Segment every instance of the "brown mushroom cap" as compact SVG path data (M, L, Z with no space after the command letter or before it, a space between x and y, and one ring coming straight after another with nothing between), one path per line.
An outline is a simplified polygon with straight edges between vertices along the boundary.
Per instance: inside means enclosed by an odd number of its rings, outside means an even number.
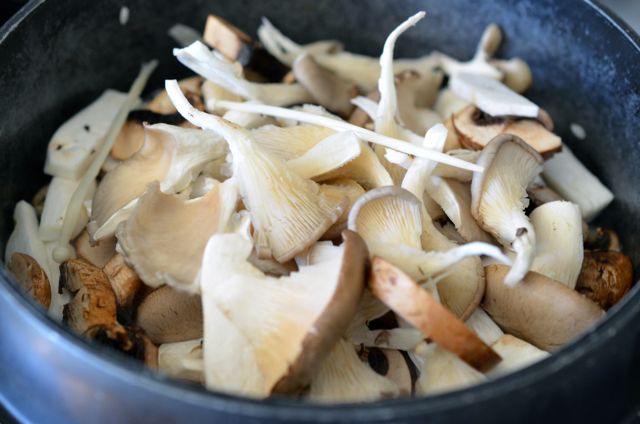
M143 329L150 339L157 344L185 341L203 337L203 325L202 304L200 296L176 290L168 286L163 286L152 291L142 300L137 309L136 325Z
M630 289L633 282L633 266L629 257L621 253L612 251L606 252L590 252L585 252L581 270L577 281L576 290L598 304L604 309L608 309L618 302Z
M500 357L470 329L443 306L435 300L429 292L423 289L408 276L396 267L378 257L373 257L372 262L372 268L369 285L374 295L384 302L395 312L409 323L423 332L425 336L456 355L473 367L481 371L489 370L500 361Z
M569 342L592 327L604 314L603 310L586 297L567 287L538 273L529 272L521 282L512 288L504 283L504 279L510 268L502 265L491 265L485 268L486 278L486 290L483 302L483 308L505 332L517 336L543 350L551 351Z
M108 325L95 325L87 329L82 336L115 350L123 353L136 359L142 360L148 367L154 368L158 368L158 349L144 333L142 330L122 326L119 324L116 323Z
M544 157L548 157L562 149L562 143L560 138L545 128L539 121L532 119L514 119L507 117L495 117L485 114L474 106L469 106L452 116L452 123L462 146L466 148L479 150L485 147L495 136L506 133L515 135L523 139Z
M44 308L48 309L51 303L51 288L49 280L46 274L42 268L33 257L23 253L16 252L11 255L10 260L7 265L8 269L13 273L20 288L24 291L39 304Z
M141 288L143 283L133 269L126 264L122 255L116 254L104 265L103 270L107 276L116 296L118 306L122 309L128 309L132 304L138 292Z

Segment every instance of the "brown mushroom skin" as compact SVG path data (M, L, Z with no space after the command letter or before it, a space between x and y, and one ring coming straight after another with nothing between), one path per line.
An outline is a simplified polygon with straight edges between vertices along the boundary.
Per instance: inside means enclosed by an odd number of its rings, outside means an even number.
M150 340L141 329L121 326L120 324L115 323L108 325L96 325L89 328L84 332L83 336L102 345L123 353L136 359L142 360L147 366L154 369L158 367L158 347L154 344Z
M552 351L564 345L588 330L604 315L604 311L595 303L586 297L562 284L535 272L529 272L522 281L513 287L504 284L504 279L510 268L503 265L491 265L485 268L486 280L486 290L482 306L497 324L506 332L522 339L545 351Z
M103 271L107 276L116 296L117 303L120 310L125 311L129 309L132 305L136 296L142 287L143 283L134 270L126 264L121 254L115 254L104 266Z
M79 334L83 334L90 327L98 325L111 325L116 323L116 297L106 276L102 270L82 259L73 259L63 262L60 266L60 287L66 289L75 294L72 300L63 308L63 321L67 323L72 330Z
M480 371L488 371L501 360L499 356L459 319L445 307L440 304L432 295L417 284L407 275L398 268L379 257L373 257L371 275L369 281L369 286L373 294L408 322L419 330L428 338L436 342L442 347L455 354L470 365Z
M606 310L616 304L630 289L633 283L633 266L629 257L619 252L590 252L585 252L581 271L577 280L576 290L598 304Z
M49 308L51 301L51 287L47 275L34 258L29 255L22 253L17 252L13 253L7 266L9 270L13 273L17 282L21 289L45 309Z
M323 359L331 350L341 337L356 312L365 287L366 273L368 266L369 254L365 242L358 234L349 230L343 230L342 235L344 247L342 264L339 275L340 280L332 298L329 303L330 309L320 316L313 326L315 330L307 335L302 343L301 355L289 368L287 374L274 386L273 393L298 393L308 385Z

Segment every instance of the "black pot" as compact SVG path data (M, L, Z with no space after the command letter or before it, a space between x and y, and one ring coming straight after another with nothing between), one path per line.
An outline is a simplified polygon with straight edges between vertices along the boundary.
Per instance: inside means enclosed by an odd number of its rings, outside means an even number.
M471 57L483 28L492 21L501 25L507 36L500 55L525 57L533 69L535 84L529 95L555 118L558 132L577 154L617 195L601 222L618 230L637 267L640 262L640 151L637 140L640 129L640 49L637 36L591 1L513 0L478 2L470 0L428 1L372 1L256 0L252 1L38 0L32 2L0 30L0 207L0 239L6 240L12 228L12 209L18 199L28 199L46 179L42 172L46 143L58 125L108 87L125 90L136 75L140 62L159 57L161 64L149 86L160 87L163 79L187 75L171 54L173 44L166 31L177 21L201 29L207 14L216 12L252 34L264 14L299 42L328 37L343 40L349 49L378 56L386 34L406 17L423 8L429 13L425 22L403 35L397 49L400 56L415 56L437 48L461 58ZM360 406L324 407L286 399L254 401L210 392L158 376L133 362L109 352L100 352L51 320L18 292L4 270L0 270L0 400L20 421L45 422L270 422L283 421L506 422L617 422L640 402L640 325L640 290L638 286L587 334L544 361L515 374L465 390L424 399L401 399ZM582 125L589 135L584 142L573 138L568 128L572 122ZM124 26L117 21L122 4L130 9L130 21Z

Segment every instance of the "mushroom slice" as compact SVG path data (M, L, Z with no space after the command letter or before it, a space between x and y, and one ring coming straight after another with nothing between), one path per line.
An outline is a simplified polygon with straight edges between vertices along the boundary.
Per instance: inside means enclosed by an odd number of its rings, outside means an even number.
M434 109L445 122L449 121L454 114L470 106L471 104L457 96L450 88L445 88L440 91L434 107Z
M521 338L545 351L551 351L564 345L592 327L605 313L600 307L586 297L558 282L535 272L529 272L520 283L512 287L502 283L510 269L501 265L491 265L485 268L486 278L486 291L483 303L483 308L505 332Z
M423 396L446 392L459 389L480 383L485 380L485 376L481 373L463 361L457 356L435 343L421 345L414 356L420 364L420 376L416 382L416 393Z
M91 220L88 229L93 239L98 240L113 235L118 224L130 215L138 199L145 191L150 182L160 181L160 190L165 193L176 193L188 187L191 181L195 179L207 162L226 155L226 146L223 140L210 133L195 129L186 129L164 124L157 124L145 128L145 144L135 155L107 174L102 180L93 199Z
M158 351L158 371L175 378L186 380L198 383L204 383L203 356L203 339L197 339L171 343L164 343L159 346Z
M252 134L255 142L272 155L284 160L290 160L301 156L320 142L333 135L335 131L320 126L303 124L283 128L272 125L268 125L252 130Z
M275 278L266 276L246 261L251 251L251 243L237 234L219 234L211 238L205 251L201 278L204 315L204 354L206 383L208 388L265 398L272 392L295 392L306 386L324 358L338 341L342 331L355 312L364 287L365 266L368 255L363 241L354 233L345 230L343 234L344 242L332 259L301 268L287 277Z
M60 267L61 276L60 281L60 286L67 289L74 295L71 301L64 306L64 320L71 329L78 334L82 334L90 328L97 325L111 325L116 323L116 297L106 276L102 270L81 259L71 259L62 263Z
M440 67L451 77L460 73L467 73L475 75L481 75L498 80L504 76L501 71L488 63L489 58L497 51L502 41L502 33L499 27L495 24L490 24L484 31L478 44L474 57L468 62L460 62L441 53L437 54Z
M145 296L137 307L136 318L136 325L143 329L153 342L159 344L184 341L201 337L203 333L203 321L202 302L200 296L176 290L169 286L163 286L152 291Z
M196 73L233 93L248 99L274 105L288 105L309 102L312 98L305 88L298 84L269 83L265 84L250 82L244 79L241 65L237 62L228 62L218 53L212 52L199 40L184 49L174 49L174 56L184 65Z
M629 257L621 253L612 251L610 252L584 252L584 259L580 273L577 280L576 290L598 304L604 309L608 309L618 302L630 289L633 282L633 266Z
M296 79L311 95L314 99L316 103L344 117L349 116L354 107L349 100L358 94L356 86L351 82L346 80L320 65L309 54L304 53L295 60L292 66L293 73Z
M145 334L142 330L125 327L116 323L111 324L101 324L92 326L83 333L83 336L90 340L134 358L141 360L149 367L154 368L158 368L158 349Z
M427 191L431 197L441 206L447 216L452 222L458 232L466 242L477 241L482 241L490 244L494 243L494 239L481 228L475 220L471 213L471 195L469 185L455 180L433 177L427 180Z
M510 373L530 365L548 356L548 352L541 350L525 341L511 335L505 334L496 342L491 347L504 359L488 373L491 377Z
M7 264L7 268L12 272L20 288L45 309L48 310L51 302L51 288L48 277L42 268L33 257L23 253L16 252L11 255L10 260Z
M338 179L329 181L329 184L325 184L321 185L321 191L327 192L336 192L333 195L337 198L342 198L346 197L348 200L348 204L340 217L325 233L321 238L324 240L331 240L339 237L342 231L347 228L349 212L359 197L365 194L365 189L353 180L345 178L340 178Z
M466 321L466 325L474 331L482 341L491 346L499 340L505 334L500 328L489 316L482 308L478 307Z
M554 201L539 206L528 216L535 230L537 241L536 252L530 269L561 283L572 289L576 286L576 282L582 266L583 258L583 245L582 220L579 207L571 202L561 201Z
M100 268L104 267L109 260L116 254L116 241L115 237L107 238L99 241L92 245L88 231L84 230L74 241L74 245L77 255L81 258Z
M362 152L360 140L351 132L341 132L330 136L314 146L301 156L287 162L288 167L304 178L314 178L321 181L325 175L344 166L360 156Z
M124 105L127 94L112 90L106 90L101 96L62 125L54 134L48 145L47 156L45 166L45 173L50 175L73 180L80 179L88 167L98 146L103 140L107 133L112 122L120 109Z
M408 351L415 349L417 345L424 340L424 335L418 330L410 328L400 328L377 330L369 330L363 326L348 332L348 339L355 345L362 346L366 348L370 347Z
M421 331L425 336L456 355L473 367L481 371L490 370L501 358L473 332L444 307L438 303L429 292L422 288L398 268L378 257L374 257L372 261L372 268L369 285L374 295L384 302L395 312L409 323Z
M103 266L103 271L106 275L116 296L117 303L120 309L125 311L129 309L133 303L137 294L142 287L143 283L133 269L126 264L121 254L116 254Z
M534 256L536 239L534 229L523 211L526 207L526 188L530 182L541 170L543 158L519 137L507 133L494 138L483 150L477 163L485 167L485 172L474 174L471 186L471 211L479 225L506 247L512 249L516 254L516 259L504 283L514 286L522 279L530 267Z
M152 184L144 195L140 198L128 219L118 227L117 236L122 255L147 285L154 287L168 284L179 289L196 293L199 289L196 278L200 269L202 255L208 239L212 234L224 231L231 215L237 205L237 189L234 179L229 179L215 187L204 196L193 200L184 200L177 196L162 193L158 183Z
M539 153L546 157L560 151L563 147L560 137L547 130L540 122L532 119L513 119L509 117L499 117L489 116L473 106L470 106L454 114L452 121L462 147L479 150L484 148L493 138L500 134L508 133L522 138Z
M309 398L314 401L325 403L340 403L372 401L382 399L396 397L400 394L400 389L394 381L377 373L367 364L362 362L352 344L341 338L313 375L309 393Z
M598 180L575 156L567 146L563 144L562 151L546 162L542 176L546 183L563 198L579 205L584 219L589 221L596 217L614 198L613 193Z

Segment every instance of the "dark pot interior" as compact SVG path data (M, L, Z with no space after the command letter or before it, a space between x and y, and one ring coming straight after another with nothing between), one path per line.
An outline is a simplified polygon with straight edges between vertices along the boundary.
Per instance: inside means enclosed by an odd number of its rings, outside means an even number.
M470 57L485 26L496 21L507 35L499 56L521 56L532 66L535 82L529 96L547 110L556 121L557 131L583 161L617 195L614 203L599 220L619 231L627 253L631 255L637 270L640 262L640 189L640 149L635 138L640 132L640 54L637 37L588 1L514 0L479 2L468 0L389 1L237 0L233 1L67 0L34 1L0 31L0 181L0 193L2 249L13 226L12 211L16 200L29 198L47 180L42 172L46 144L57 126L108 87L126 90L142 62L157 57L161 63L149 86L160 87L163 79L185 76L188 72L170 55L173 44L166 31L177 21L201 29L208 13L218 13L253 35L262 15L267 16L296 41L305 42L323 38L343 39L348 49L377 56L390 29L421 8L429 12L426 21L403 35L397 47L397 56L416 56L437 48L460 58ZM20 296L4 275L0 284L0 400L27 421L114 422L245 420L343 421L414 421L447 422L461 419L488 422L579 420L615 422L640 400L639 331L633 323L640 314L640 296L638 287L594 329L554 356L522 372L470 389L426 399L387 401L365 406L320 407L285 399L257 402L209 393L144 372L138 365L110 354L95 357L93 348L61 329ZM589 137L581 142L568 129L572 122L584 127ZM117 19L122 4L130 8L130 21L123 27Z

